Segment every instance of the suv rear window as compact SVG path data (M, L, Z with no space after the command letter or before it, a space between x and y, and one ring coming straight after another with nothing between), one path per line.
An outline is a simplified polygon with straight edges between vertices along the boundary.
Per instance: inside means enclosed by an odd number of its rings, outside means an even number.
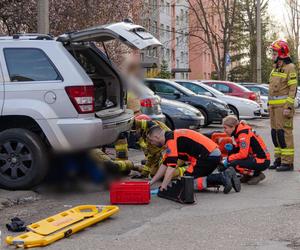
M56 69L53 64L47 56L42 50L33 48L4 48L4 54L11 82L26 81L41 81L62 80L61 76Z

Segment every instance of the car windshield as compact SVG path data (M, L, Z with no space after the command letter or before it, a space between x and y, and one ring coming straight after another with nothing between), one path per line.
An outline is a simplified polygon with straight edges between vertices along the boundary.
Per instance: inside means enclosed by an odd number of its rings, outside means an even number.
M238 87L245 92L250 92L250 90L244 86L234 83L234 85Z
M184 87L177 83L173 81L167 81L169 82L175 87L182 92L187 95L189 96L193 95L192 96L198 95L196 94L192 91L185 87Z
M224 96L226 95L221 92L217 90L212 87L205 84L201 83L201 86L210 92L217 96Z

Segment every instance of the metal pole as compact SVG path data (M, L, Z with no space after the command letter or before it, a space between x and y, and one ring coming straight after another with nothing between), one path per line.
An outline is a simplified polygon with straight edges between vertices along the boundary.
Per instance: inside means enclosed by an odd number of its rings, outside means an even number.
M43 34L49 34L49 0L38 0L37 13L38 11L37 22L37 32Z
M262 83L262 78L261 53L262 53L261 50L261 11L260 0L257 0L257 35L257 83Z

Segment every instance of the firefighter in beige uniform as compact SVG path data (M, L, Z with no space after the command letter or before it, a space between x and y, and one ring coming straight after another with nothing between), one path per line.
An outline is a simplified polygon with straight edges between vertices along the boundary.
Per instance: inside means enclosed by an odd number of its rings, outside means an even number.
M274 163L270 168L279 171L293 171L294 167L294 152L293 129L294 101L297 89L297 77L296 68L289 56L289 49L288 45L285 41L279 40L274 42L271 46L273 53L274 68L271 73L269 84L269 105L271 125L271 133L272 139L275 149L275 159Z

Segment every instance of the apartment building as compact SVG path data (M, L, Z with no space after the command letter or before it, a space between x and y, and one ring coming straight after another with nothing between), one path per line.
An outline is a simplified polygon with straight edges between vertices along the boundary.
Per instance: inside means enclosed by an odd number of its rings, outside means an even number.
M141 60L146 72L146 76L154 76L159 72L161 64L166 63L170 72L171 72L173 77L179 79L187 79L189 76L189 40L188 35L189 21L188 4L186 0L145 0L145 9L142 14L143 25L162 42L163 46L158 49L148 49L141 52Z
M205 39L205 35L201 28L199 30L199 24L195 15L192 11L189 14L190 29L192 34L189 39L189 63L191 71L189 75L189 79L211 79L215 70L215 65L214 67L211 51L203 41L199 37ZM220 25L219 16L214 11L212 2L209 0L203 0L204 7L208 13L209 23L210 23L210 27L213 31L216 35L220 30ZM191 3L195 5L194 8L199 8L199 5L196 0L192 0ZM214 53L217 53L216 49Z
M206 37L201 30L195 32L193 27L198 25L195 16L190 10L188 1L184 0L144 0L144 10L141 12L142 24L162 42L163 46L158 49L148 49L141 52L141 60L145 70L145 75L149 77L153 77L157 75L163 62L167 64L168 70L172 73L172 77L178 79L211 79L215 70L212 57L211 52L208 48L198 37ZM220 24L217 13L209 15L211 27L216 31L220 31ZM210 1L206 0L205 3L207 11L212 11L212 5ZM197 4L196 0L193 4Z

